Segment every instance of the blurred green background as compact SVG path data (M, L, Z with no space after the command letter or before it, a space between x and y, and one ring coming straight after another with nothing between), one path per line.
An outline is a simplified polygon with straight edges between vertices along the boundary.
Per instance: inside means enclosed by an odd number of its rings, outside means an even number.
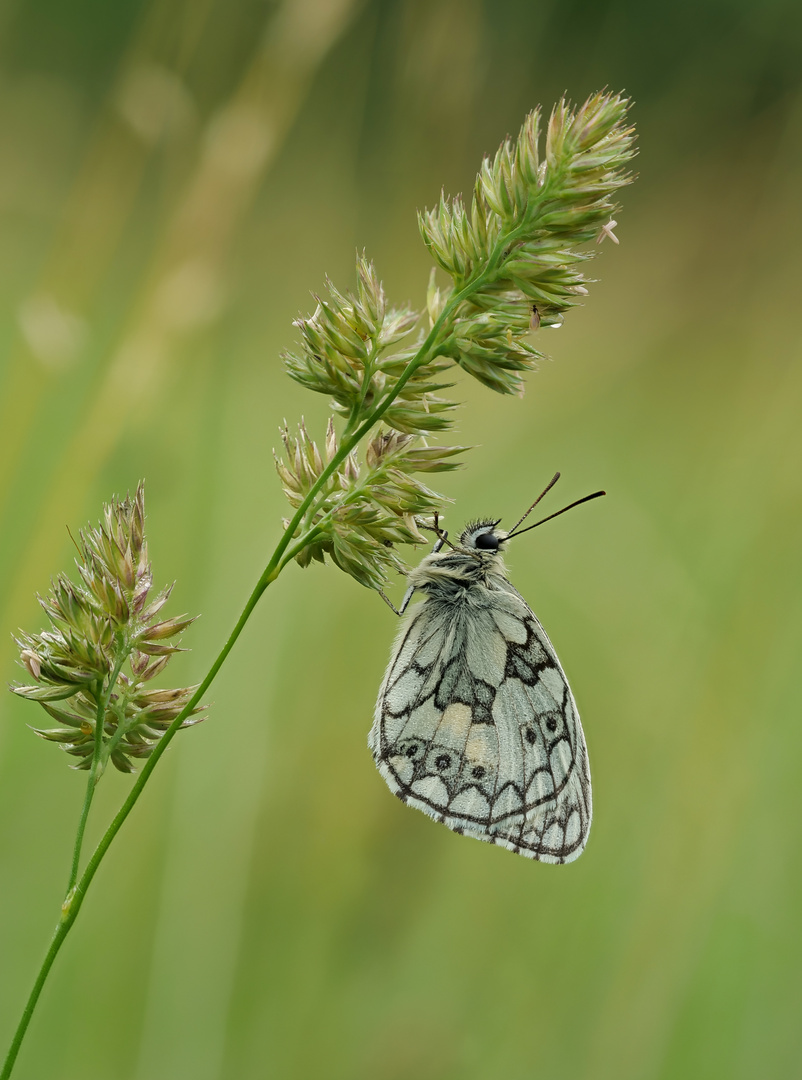
M378 598L332 568L290 569L269 592L209 695L210 720L176 740L108 858L48 984L17 1067L18 1080L236 1080L321 1077L346 1080L776 1078L802 1077L802 817L801 411L802 8L792 0L642 3L637 0L171 0L8 0L0 12L0 387L0 594L3 679L19 677L9 630L42 626L34 593L73 561L68 533L98 516L102 501L146 478L151 552L157 582L178 580L170 611L202 611L170 683L199 680L227 634L277 538L284 507L270 457L280 421L304 416L319 439L327 407L284 377L278 357L328 273L341 288L353 285L354 250L367 249L395 302L422 303L429 267L414 213L446 192L469 191L479 163L538 101L548 108L565 89L576 102L603 85L631 93L640 134L639 182L623 194L618 247L602 246L588 303L541 341L553 358L531 378L525 400L503 399L461 379L460 441L476 444L466 470L445 478L451 527L474 515L517 517L558 467L564 474L551 509L603 485L610 496L535 533L510 554L511 575L554 639L583 712L594 778L595 820L587 853L569 868L545 867L456 836L391 798L364 745L396 622ZM0 1036L5 1047L58 912L85 779L29 731L40 710L5 694L0 736ZM90 843L131 783L116 773L100 786Z

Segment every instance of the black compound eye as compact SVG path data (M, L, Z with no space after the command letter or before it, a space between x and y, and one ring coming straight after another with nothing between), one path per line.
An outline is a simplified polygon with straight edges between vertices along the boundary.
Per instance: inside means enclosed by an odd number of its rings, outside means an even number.
M497 551L500 543L499 538L494 532L489 531L478 534L474 541L476 548L483 550Z

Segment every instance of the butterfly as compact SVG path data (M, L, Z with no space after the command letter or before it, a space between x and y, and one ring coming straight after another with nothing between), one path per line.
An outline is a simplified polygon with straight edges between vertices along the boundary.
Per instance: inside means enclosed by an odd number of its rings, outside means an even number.
M499 529L500 519L468 523L456 544L433 522L438 538L432 551L408 575L408 588L398 614L402 615L416 591L425 596L401 626L379 694L368 742L381 776L400 799L461 834L492 843L545 863L568 863L584 851L592 819L591 785L586 744L575 701L553 646L533 611L508 580L501 553L512 538L604 492L594 493L521 530L520 525L559 478L559 472L509 533Z

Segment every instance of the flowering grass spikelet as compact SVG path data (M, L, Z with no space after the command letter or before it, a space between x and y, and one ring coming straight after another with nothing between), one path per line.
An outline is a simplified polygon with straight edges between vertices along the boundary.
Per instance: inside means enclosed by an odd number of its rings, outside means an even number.
M33 729L77 759L75 769L90 769L100 736L98 763L100 771L109 759L122 772L134 771L133 759L146 758L191 697L195 688L149 689L148 684L163 671L180 646L173 642L195 619L184 616L161 621L160 612L170 595L171 586L149 599L153 581L145 536L144 485L140 483L133 498L116 499L104 507L102 523L79 532L77 567L80 580L76 583L60 573L53 582L49 594L38 599L52 627L37 634L20 633L16 640L20 648L20 660L35 684L12 684L13 693L39 704L59 726ZM198 723L199 716L186 720L182 727Z
M421 482L416 474L458 468L463 446L432 446L432 439L450 428L457 403L447 395L456 366L499 394L523 394L525 376L544 355L530 339L542 326L559 327L566 312L587 296L586 262L596 251L586 246L609 232L616 192L632 180L623 168L634 154L634 131L626 124L627 98L600 92L575 109L564 98L552 111L542 138L540 109L530 112L516 139L505 139L495 155L481 163L470 204L442 194L436 207L419 215L420 234L435 262L423 311L390 307L376 270L363 254L356 259L356 292L341 292L327 280L327 297L316 296L313 314L297 320L301 347L283 356L287 373L304 387L329 396L332 411L322 455L301 422L296 435L283 428L284 456L275 459L288 502L301 516L294 524L295 558L303 566L329 558L363 585L381 591L390 570L406 570L394 545L422 542L421 529L446 500ZM437 269L451 281L437 282ZM344 423L339 437L334 420Z
M633 178L623 168L634 155L634 130L625 123L629 101L619 94L597 93L576 109L563 99L554 107L542 138L540 109L529 113L516 139L506 139L493 157L483 160L469 203L442 194L437 206L418 215L421 235L434 261L424 311L391 307L374 267L363 254L357 258L356 291L343 293L327 280L327 297L315 296L315 312L296 321L301 346L283 356L287 373L302 386L329 397L333 413L325 435L325 460L301 422L297 435L282 427L283 457L276 456L276 466L290 504L300 516L293 520L294 557L302 566L329 558L363 584L381 591L390 570L406 570L394 545L422 542L421 529L446 500L414 475L459 467L457 456L468 447L432 445L431 441L452 425L456 402L445 393L453 387L452 372L457 366L497 393L522 395L524 375L544 356L531 340L540 327L560 327L565 313L588 293L585 265L597 248L586 246L610 233L615 194ZM451 280L439 284L437 270ZM333 420L344 424L338 437Z

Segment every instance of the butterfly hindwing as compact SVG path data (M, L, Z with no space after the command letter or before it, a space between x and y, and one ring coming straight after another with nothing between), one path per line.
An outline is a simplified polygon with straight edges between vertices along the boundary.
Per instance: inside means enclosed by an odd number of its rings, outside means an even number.
M461 832L542 861L565 862L578 857L584 846L591 820L590 783L585 744L574 700L551 643L528 605L504 578L496 578L489 589L474 590L471 604L456 604L434 591L417 607L398 637L379 697L369 743L379 770L392 790L404 801Z
M503 657L473 656L474 647L467 634L465 622L443 607L427 602L416 609L397 642L380 694L370 742L376 762L389 787L404 801L453 826L472 824L480 829L489 826L490 801L495 792L499 761L498 740L491 712L496 686L503 676ZM484 620L486 630L491 629L489 620ZM468 662L470 653L475 672Z

